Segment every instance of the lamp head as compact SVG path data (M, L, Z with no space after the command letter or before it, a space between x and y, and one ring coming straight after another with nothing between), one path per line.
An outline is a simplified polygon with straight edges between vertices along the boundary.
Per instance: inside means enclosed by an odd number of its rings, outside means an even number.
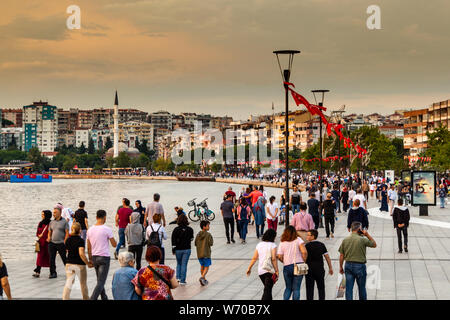
M291 70L292 68L293 58L295 54L300 53L300 51L296 50L278 50L272 52L277 56L277 60L282 78L284 82L288 82L290 78Z

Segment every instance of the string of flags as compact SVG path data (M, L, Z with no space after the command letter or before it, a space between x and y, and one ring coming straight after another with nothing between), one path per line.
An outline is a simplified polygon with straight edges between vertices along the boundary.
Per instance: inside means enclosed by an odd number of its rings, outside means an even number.
M306 162L316 162L321 161L321 160L325 162L336 161L343 161L344 159L361 157L359 156L361 155L347 155L343 156L332 156L325 158L318 158L306 159L302 158L291 160L289 160L289 163L296 163L301 161ZM286 160L270 160L265 161L238 161L237 164L240 165L256 164L261 165L277 163L283 164L286 163Z
M330 136L333 134L337 136L341 140L343 140L344 144L344 148L351 148L355 150L361 159L362 155L367 153L367 150L358 145L353 142L351 138L345 137L341 131L345 127L341 124L330 123L322 112L327 110L325 107L312 104L309 103L307 99L289 87L291 86L295 88L295 84L288 82L283 83L288 86L288 90L290 91L293 98L297 106L304 105L311 115L318 115L322 120L322 122L326 127L327 134Z
M430 157L426 157L410 156L405 156L404 159L408 159L409 163L418 162L418 161L427 162L431 162L432 158Z
M344 159L361 158L365 154L367 154L367 150L356 144L354 142L350 137L345 137L341 130L345 127L341 124L330 123L322 112L327 110L325 107L312 104L304 97L292 89L291 86L295 88L295 84L288 82L284 82L291 94L297 106L304 105L311 115L318 115L321 119L326 129L328 136L335 135L341 140L343 140L344 148L354 149L358 155L332 156L324 158L301 159L289 160L289 163L295 163L300 161L309 162L314 162L321 161L325 162L336 161L343 161ZM258 165L271 164L275 162L282 163L286 163L286 160L272 160L270 161L247 161L237 162L238 165L245 165L253 163L257 163Z

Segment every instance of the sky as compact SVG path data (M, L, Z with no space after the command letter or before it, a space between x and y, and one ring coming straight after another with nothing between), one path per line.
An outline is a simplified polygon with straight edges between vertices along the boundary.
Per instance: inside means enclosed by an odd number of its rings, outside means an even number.
M0 5L0 108L17 108L41 99L59 107L89 109L96 107L112 108L116 88L121 108L136 108L149 112L164 110L174 113L191 112L232 116L236 119L247 119L250 115L271 114L273 102L277 113L284 110L284 92L274 50L293 49L302 51L294 59L291 79L297 91L313 102L312 89L329 89L324 105L331 111L345 104L347 112L389 114L399 109L417 109L450 98L450 2L446 0L425 1L421 0L282 0L138 0L1 0ZM366 25L368 5L379 5L381 12L381 30L369 30ZM74 4L81 8L81 29L69 30L66 25L67 7ZM290 99L290 110L302 109Z

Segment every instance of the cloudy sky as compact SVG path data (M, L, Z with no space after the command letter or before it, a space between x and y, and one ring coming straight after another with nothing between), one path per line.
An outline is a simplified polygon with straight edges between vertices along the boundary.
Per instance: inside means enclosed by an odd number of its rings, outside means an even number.
M450 2L446 0L423 1L377 0L168 0L1 0L0 7L0 107L19 107L40 99L63 108L76 107L82 108L109 107L113 104L114 90L118 88L121 107L134 107L150 112L162 109L175 113L186 111L231 116L244 120L251 114L271 113L272 101L277 112L283 110L284 100L281 78L273 51L279 49L296 49L302 52L295 57L291 79L298 91L314 102L311 89L330 89L324 104L332 111L345 103L349 112L370 113L375 111L386 114L396 109L425 107L431 103L450 98ZM81 30L67 30L67 7L73 3L81 7ZM367 7L373 3L381 7L381 30L367 30Z

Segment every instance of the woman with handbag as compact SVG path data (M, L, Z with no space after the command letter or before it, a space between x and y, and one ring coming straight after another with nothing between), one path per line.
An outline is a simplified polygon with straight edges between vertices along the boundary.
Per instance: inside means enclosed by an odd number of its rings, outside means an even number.
M42 267L50 267L50 258L48 248L48 242L46 241L48 237L48 229L52 215L52 212L49 210L43 210L41 214L42 219L38 225L36 235L38 238L35 244L35 251L37 254L36 267L34 271L33 277L38 278L40 277L40 272Z
M247 270L247 276L250 276L252 267L259 258L258 269L258 274L260 278L264 285L264 290L262 300L272 300L272 290L273 286L278 278L279 274L278 265L276 257L276 244L274 243L276 236L276 232L272 229L268 229L262 237L262 241L257 245L253 257Z
M162 257L162 254L160 248L153 246L149 246L147 249L145 258L149 265L146 267L140 269L132 282L134 284L136 293L144 300L174 300L171 291L180 285L175 277L175 270L163 264L159 264Z
M292 226L287 226L282 235L280 244L278 248L277 257L284 264L283 273L286 287L283 295L284 300L289 300L291 296L293 300L300 300L300 288L303 277L303 275L307 274L308 267L305 262L307 258L307 251L303 240L297 236L296 229Z

